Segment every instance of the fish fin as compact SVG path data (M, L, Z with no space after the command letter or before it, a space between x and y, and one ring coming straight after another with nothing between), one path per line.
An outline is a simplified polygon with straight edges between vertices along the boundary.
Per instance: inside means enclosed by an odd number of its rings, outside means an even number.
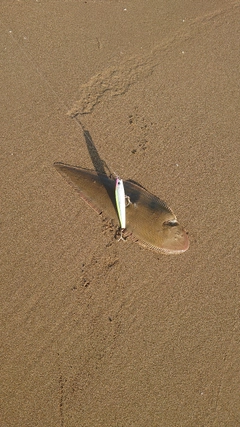
M115 206L114 193L114 180L110 179L107 175L83 168L77 167L62 163L58 162L53 164L57 170L76 191L78 192L80 196L96 213L101 214L107 219L117 219L117 214Z
M180 254L186 251L186 249L182 250L172 250L158 247L150 244L146 242L142 241L138 239L136 239L135 242L139 244L142 247L149 250L154 251L154 252L163 254L168 255L175 255Z

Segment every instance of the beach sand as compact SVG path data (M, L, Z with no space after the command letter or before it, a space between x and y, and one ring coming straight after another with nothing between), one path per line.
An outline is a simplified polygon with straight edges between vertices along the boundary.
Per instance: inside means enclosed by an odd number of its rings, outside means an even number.
M239 176L240 132L239 119L240 9L238 1L191 2L187 1L164 2L137 0L5 1L0 6L1 36L1 278L1 401L0 426L5 427L61 426L102 427L205 427L240 426L239 357ZM52 166L56 160L94 170L83 129L94 144L102 161L122 178L135 180L169 204L179 220L189 231L190 247L183 255L166 256L149 251L134 243L114 240L114 233L62 178Z

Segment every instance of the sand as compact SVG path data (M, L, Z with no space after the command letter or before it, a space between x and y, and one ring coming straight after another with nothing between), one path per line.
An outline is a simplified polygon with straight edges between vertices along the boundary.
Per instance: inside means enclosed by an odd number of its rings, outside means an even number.
M238 1L191 2L187 1L164 2L137 0L5 1L0 6L1 36L1 320L1 407L0 425L4 427L62 426L103 427L200 427L240 426L239 357L239 153L240 10ZM191 244L188 252L177 256L165 256L146 250L131 242L116 242L114 234L53 168L54 160L93 169L82 126L91 138L101 159L124 179L133 179L167 202L188 230Z

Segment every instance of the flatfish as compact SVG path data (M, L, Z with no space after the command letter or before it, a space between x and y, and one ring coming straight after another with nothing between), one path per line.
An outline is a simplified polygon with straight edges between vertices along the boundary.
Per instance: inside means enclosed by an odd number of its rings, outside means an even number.
M175 215L165 202L161 200L136 183L130 180L125 180L124 185L125 193L127 198L126 209L126 229L124 230L123 237L130 237L141 245L152 250L168 254L179 254L185 252L189 246L188 232L179 224ZM115 186L116 180L102 173L58 162L53 164L58 172L62 174L67 181L79 192L81 197L99 214L103 214L105 218L113 219L114 223L118 224L118 215L115 198Z

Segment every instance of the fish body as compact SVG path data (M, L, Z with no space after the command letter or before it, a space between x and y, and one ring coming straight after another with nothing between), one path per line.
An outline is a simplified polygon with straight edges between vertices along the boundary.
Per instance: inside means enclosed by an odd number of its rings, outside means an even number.
M124 181L125 194L130 202L126 207L126 215L125 222L123 217L121 228L125 228L128 235L132 235L133 239L143 246L153 250L167 254L178 254L186 251L189 246L189 242L188 235L184 228L179 224L171 209L161 200L136 183L129 181ZM61 163L55 163L54 166L79 193L82 198L99 214L104 213L105 217L113 220L118 224L119 216L115 195L116 179L109 178L107 175L95 172L90 170Z

